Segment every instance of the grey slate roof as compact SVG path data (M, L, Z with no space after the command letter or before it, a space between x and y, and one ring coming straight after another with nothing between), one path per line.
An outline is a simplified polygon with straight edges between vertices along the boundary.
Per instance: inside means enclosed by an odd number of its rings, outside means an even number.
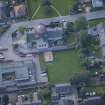
M31 70L32 72L33 66L32 61L30 60L28 61L21 61L6 63L1 63L0 66L0 89L4 89L2 88L7 89L10 87L14 87L15 88L28 86L35 85L36 84L36 80L34 81L33 82L29 76L29 70ZM2 80L2 74L5 73L12 73L10 72L15 72L15 78L16 76L15 80Z
M2 74L4 73L15 72L16 78L16 80L22 80L30 78L27 76L29 76L28 73L28 67L24 66L27 65L23 62L14 62L12 63L6 63L0 64L0 81L2 81Z

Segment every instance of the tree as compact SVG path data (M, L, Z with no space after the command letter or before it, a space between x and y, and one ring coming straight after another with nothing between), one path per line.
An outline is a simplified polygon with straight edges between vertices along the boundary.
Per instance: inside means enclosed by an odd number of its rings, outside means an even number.
M73 23L68 22L67 25L66 33L67 31L67 33L74 32L74 30Z
M79 40L79 41L81 49L81 53L87 56L91 54L92 44L92 40L91 36L89 36L85 30L80 30L79 35L80 33L79 37L80 35Z
M0 33L3 33L5 30L3 27L0 27Z
M17 35L16 31L12 33L12 37L15 38Z
M105 105L105 93L102 97L102 105Z
M42 95L44 99L48 100L49 99L51 94L48 88L43 88L43 89L40 94L41 94L41 97Z
M71 35L75 35L73 34L74 30L73 23L69 22L67 23L67 27L64 31L64 40L67 42L69 39Z
M84 84L85 85L89 84L91 74L90 76L90 73L87 71L83 71L83 72L76 74L75 75L71 80L71 82L73 85L80 86Z
M52 13L51 3L50 0L41 0L41 4L43 7L44 11L46 15L51 15Z
M3 103L3 105L8 105L9 103L9 96L8 95L4 95L2 99Z
M25 29L25 27L20 26L18 30L22 33L24 33Z
M48 87L43 87L45 88L40 89L40 94L42 101L43 105L50 105L47 103L49 103L51 95L51 93Z
M0 96L0 105L1 105L2 100Z
M80 17L75 21L74 26L75 31L77 31L78 33L78 31L86 29L88 25L88 22L86 18L82 16Z
M85 30L81 30L80 33L80 43L82 48L90 48L91 46L91 36L89 36Z

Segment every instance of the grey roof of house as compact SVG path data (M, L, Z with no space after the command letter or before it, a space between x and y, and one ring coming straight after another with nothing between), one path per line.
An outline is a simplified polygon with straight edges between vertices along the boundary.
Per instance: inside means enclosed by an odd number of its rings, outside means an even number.
M1 77L3 73L15 72L16 78L18 80L24 79L28 79L29 78L28 75L29 77L28 72L28 68L24 62L14 62L12 63L6 63L0 64L0 79L2 82L2 78Z
M54 86L56 87L52 88L52 92L60 94L68 94L72 93L73 89L73 86L72 88L71 84L66 83L64 84L58 84Z
M101 102L101 97L91 97L84 100L84 105L102 105Z

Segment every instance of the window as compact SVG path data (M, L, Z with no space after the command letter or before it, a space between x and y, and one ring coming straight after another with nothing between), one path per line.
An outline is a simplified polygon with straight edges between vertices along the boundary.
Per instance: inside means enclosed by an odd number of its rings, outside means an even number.
M2 80L5 81L11 80L15 80L16 78L15 72L9 72L7 73L3 73L2 76Z

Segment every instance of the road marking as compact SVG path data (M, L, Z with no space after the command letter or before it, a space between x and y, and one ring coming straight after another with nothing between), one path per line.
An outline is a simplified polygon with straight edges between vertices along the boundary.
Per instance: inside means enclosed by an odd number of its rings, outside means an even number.
M51 4L51 8L56 11L56 12L59 16L63 16L61 14L57 9L57 8L52 5Z

